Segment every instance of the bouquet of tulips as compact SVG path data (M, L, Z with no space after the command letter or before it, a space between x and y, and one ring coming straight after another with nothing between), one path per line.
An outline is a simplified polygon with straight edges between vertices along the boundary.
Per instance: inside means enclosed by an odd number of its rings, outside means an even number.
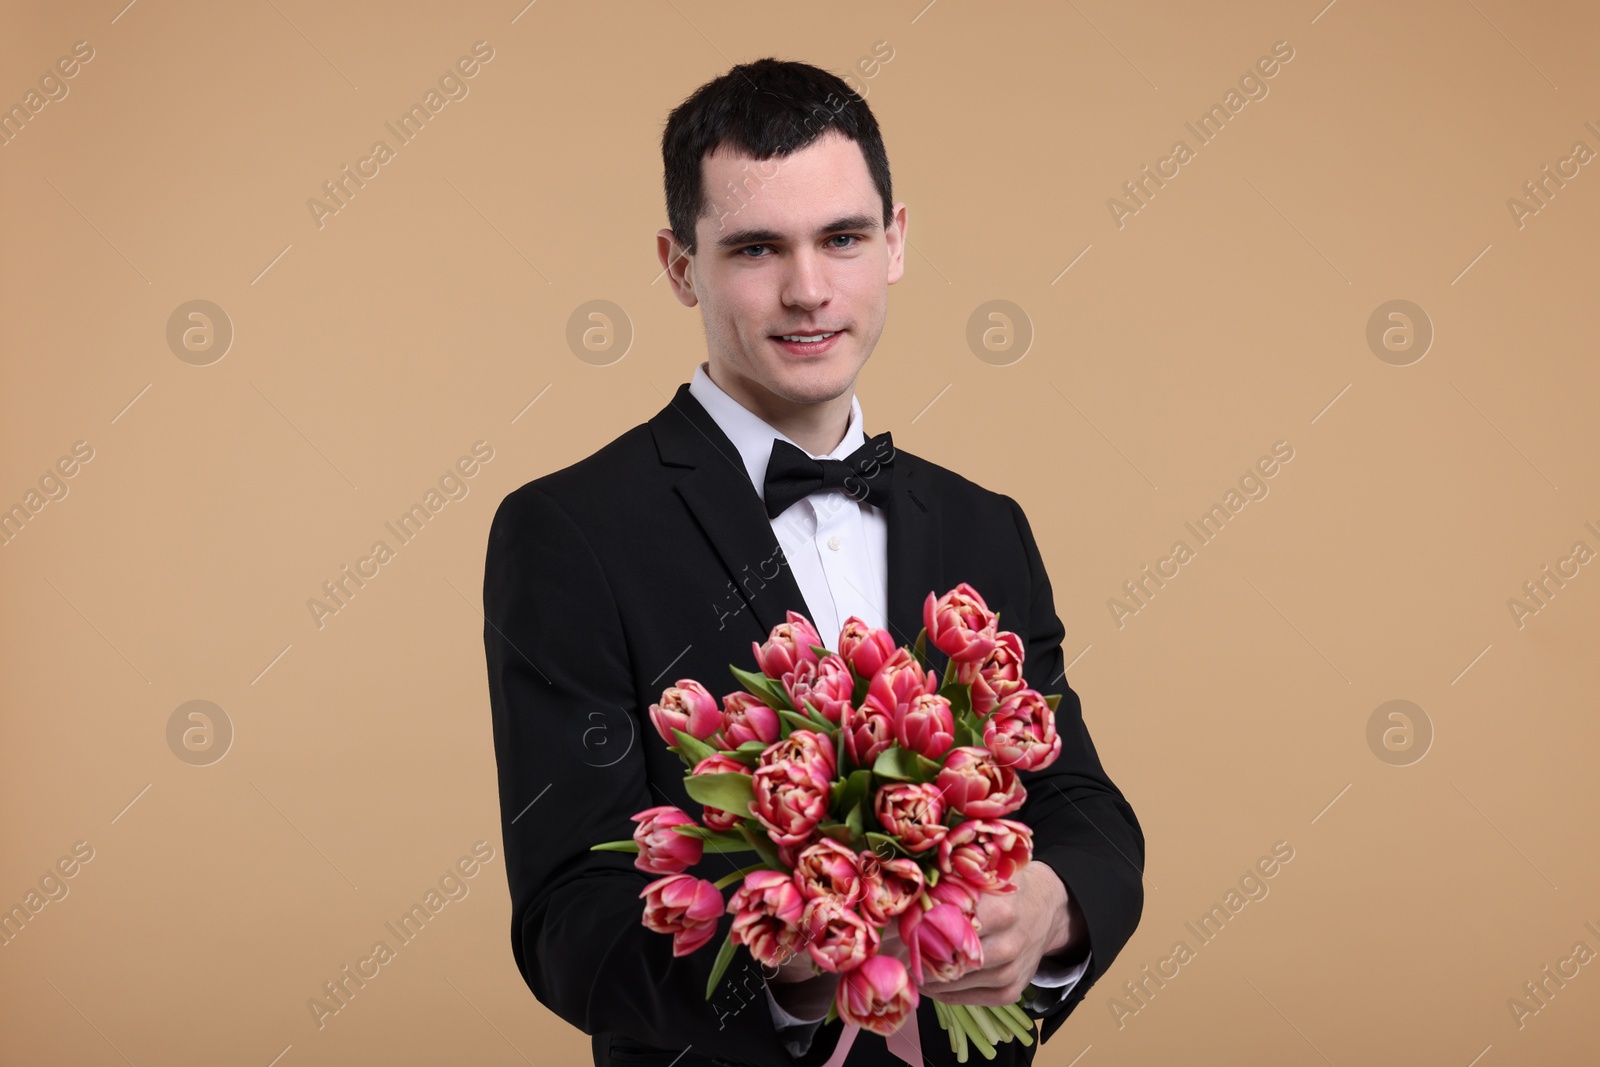
M829 1016L888 1037L915 1016L920 984L954 979L983 963L975 915L980 894L1015 892L1015 874L1032 859L1032 831L1008 816L1027 799L1017 771L1044 768L1060 755L1053 714L1061 695L1043 696L1024 682L1022 639L1003 630L976 590L964 582L942 596L927 595L922 630L912 647L897 646L888 633L851 616L830 651L807 618L792 610L753 651L760 673L729 667L743 688L718 700L699 682L680 678L649 710L653 724L687 768L686 792L703 807L698 820L675 806L658 806L636 813L633 839L594 845L594 849L637 853L635 866L659 877L643 889L645 927L674 937L674 956L687 955L709 942L724 911L736 916L709 978L708 1000L740 944L761 964L774 968L804 950L816 970L841 977ZM1019 1004L997 1007L936 1004L938 1017L962 1063L970 1043L991 1060L997 1044L1014 1038L1030 1045L1034 1026ZM755 861L714 882L683 873L709 853L752 853ZM911 966L880 950L882 930L893 921ZM928 641L949 657L942 679L925 664ZM725 904L723 889L741 883Z

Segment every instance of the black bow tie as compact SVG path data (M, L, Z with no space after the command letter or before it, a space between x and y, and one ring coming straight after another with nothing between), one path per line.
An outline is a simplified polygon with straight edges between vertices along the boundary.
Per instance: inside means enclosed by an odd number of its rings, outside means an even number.
M764 503L769 519L775 519L794 503L819 490L840 490L855 500L863 500L880 507L887 507L891 496L889 468L892 464L894 453L890 431L869 438L845 459L813 459L801 449L782 439L774 439L764 481Z

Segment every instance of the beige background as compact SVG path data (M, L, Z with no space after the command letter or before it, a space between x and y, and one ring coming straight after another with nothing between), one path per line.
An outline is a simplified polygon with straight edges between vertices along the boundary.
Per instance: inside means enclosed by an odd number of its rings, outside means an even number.
M0 904L18 904L80 840L94 856L0 953L0 1030L7 1062L89 1064L583 1063L588 1039L537 1004L512 965L479 612L486 528L502 495L649 418L704 356L700 322L657 279L653 232L664 223L658 135L670 107L733 63L773 54L855 73L883 127L912 247L881 344L858 383L869 430L1021 500L1038 534L1068 634L1069 673L1108 769L1133 803L1148 836L1147 903L1138 934L1037 1061L1043 1064L1581 1064L1600 1058L1600 964L1589 963L1519 1028L1507 1001L1600 928L1594 656L1600 567L1591 562L1519 627L1506 602L1581 542L1600 551L1595 348L1600 165L1592 162L1519 228L1506 203L1581 140L1600 151L1600 10L1583 3L1176 3L761 5L704 2L380 4L13 4L0 37L0 103L18 102L81 39L95 55L0 153L4 367L0 506L17 505L80 440L94 455L0 552L4 811ZM319 1030L306 1003L482 840L495 854L420 936ZM479 40L495 53L456 99L320 229L306 205ZM1279 40L1295 51L1254 101L1120 229L1106 203L1175 141ZM1107 605L1280 440L1295 454L1226 528L1121 628ZM480 440L494 457L337 615L314 623L307 605ZM1178 942L1280 840L1295 859L1120 1027L1110 1001ZM1368 317L1396 298L1419 304L1436 334L1423 359L1395 367L1367 346ZM168 348L167 319L196 298L219 305L235 332L224 358L196 367ZM1424 759L1397 767L1368 747L1368 719L1396 698L1418 705L1435 735ZM217 704L235 734L221 761L191 766L168 745L168 721L191 699ZM633 334L624 358L568 349L568 317L595 298L620 306ZM969 317L992 298L1022 308L1034 340L978 358L966 341Z

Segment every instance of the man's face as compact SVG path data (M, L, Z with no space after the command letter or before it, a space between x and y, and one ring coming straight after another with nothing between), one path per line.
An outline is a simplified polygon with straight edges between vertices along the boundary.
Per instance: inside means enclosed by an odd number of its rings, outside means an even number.
M887 313L887 287L902 276L906 206L896 203L889 230L882 226L882 202L857 144L831 130L811 145L789 156L760 161L718 150L701 161L709 209L696 222L697 253L686 259L667 228L658 233L658 250L681 302L701 306L713 376L766 407L818 403L847 394L879 339ZM784 342L783 337L834 335L818 343Z

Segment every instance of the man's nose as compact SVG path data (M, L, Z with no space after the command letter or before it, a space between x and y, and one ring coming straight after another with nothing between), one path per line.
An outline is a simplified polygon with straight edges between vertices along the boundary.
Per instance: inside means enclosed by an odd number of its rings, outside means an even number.
M804 250L797 253L791 263L783 294L784 302L789 305L801 307L808 310L819 306L829 298L830 292L826 265L814 250Z

